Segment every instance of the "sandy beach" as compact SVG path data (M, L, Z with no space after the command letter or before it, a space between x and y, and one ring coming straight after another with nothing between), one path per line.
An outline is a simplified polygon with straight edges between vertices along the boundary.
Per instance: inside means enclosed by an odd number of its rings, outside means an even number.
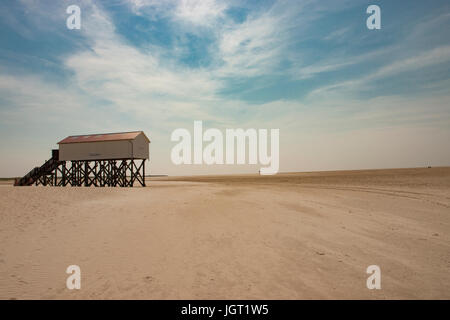
M240 175L155 178L147 180L147 187L126 188L14 187L8 181L0 183L0 299L432 299L450 299L450 168L432 168L348 171L279 174L275 176ZM81 267L81 290L66 289L66 267L76 264ZM369 290L366 286L366 267L377 264L381 269L381 290Z

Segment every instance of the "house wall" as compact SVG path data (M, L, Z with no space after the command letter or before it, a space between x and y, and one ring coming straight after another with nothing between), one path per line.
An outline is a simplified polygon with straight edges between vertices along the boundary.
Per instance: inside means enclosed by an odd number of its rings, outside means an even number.
M131 158L131 142L124 140L122 141L89 142L79 143L59 144L59 160L65 161L74 160L91 160L112 159Z
M63 161L80 160L96 160L119 159L127 159L131 158L142 159L149 159L149 144L145 137L141 134L133 140L107 141L95 142L68 143L59 145L59 160Z
M144 159L149 159L149 145L148 141L144 135L143 134L139 134L132 142L133 142L133 153L135 158Z

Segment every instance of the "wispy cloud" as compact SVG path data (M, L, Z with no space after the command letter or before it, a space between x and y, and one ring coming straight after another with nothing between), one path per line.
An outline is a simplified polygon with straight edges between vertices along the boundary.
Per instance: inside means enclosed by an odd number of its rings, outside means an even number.
M422 69L430 66L437 65L450 61L450 46L444 46L423 52L415 56L403 60L399 60L387 65L381 67L375 71L358 78L337 83L316 89L309 94L312 96L325 94L331 91L341 90L340 93L344 93L350 91L357 92L362 89L362 86L370 86L373 81L380 79L396 76L406 72L410 72Z
M175 10L175 18L197 25L210 25L214 23L214 21L223 16L225 11L227 7L227 3L222 1L210 0L181 0L178 4Z

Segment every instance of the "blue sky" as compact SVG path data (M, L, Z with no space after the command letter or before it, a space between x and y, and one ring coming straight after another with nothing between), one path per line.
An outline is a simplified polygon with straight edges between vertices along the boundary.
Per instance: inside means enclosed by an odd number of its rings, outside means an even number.
M192 129L193 120L203 120L207 127L228 128L280 128L280 171L294 171L450 165L450 77L450 4L446 1L216 1L212 0L196 1L117 0L105 1L2 1L0 5L0 147L2 151L0 176L20 175L46 159L56 142L68 135L103 132L144 130L152 141L150 171L173 174L255 172L255 166L213 167L186 166L176 167L170 163L170 133L177 127ZM81 9L81 30L66 29L66 7L76 3ZM366 9L372 3L381 7L382 30L368 30Z

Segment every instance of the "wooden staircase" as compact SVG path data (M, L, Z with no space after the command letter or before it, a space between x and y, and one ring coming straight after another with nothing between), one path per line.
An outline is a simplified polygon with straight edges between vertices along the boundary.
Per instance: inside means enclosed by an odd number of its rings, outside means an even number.
M52 175L54 170L60 165L60 161L58 160L59 156L59 150L52 150L52 157L48 160L40 167L35 167L23 177L15 180L14 186L30 186L36 182L40 179L44 177L46 178L48 175Z

